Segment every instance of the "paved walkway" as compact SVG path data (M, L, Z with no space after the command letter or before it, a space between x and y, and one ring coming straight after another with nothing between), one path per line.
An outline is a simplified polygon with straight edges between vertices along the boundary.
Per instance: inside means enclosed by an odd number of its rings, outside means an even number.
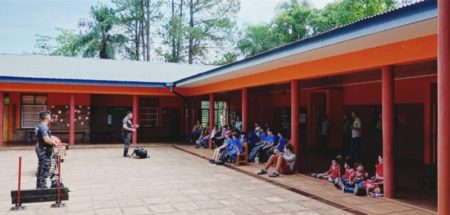
M336 208L306 196L298 194L275 185L231 169L226 167L211 165L203 159L172 147L147 147L152 158L143 160L130 159L121 157L121 148L104 146L99 148L77 148L69 150L67 159L63 164L63 181L72 191L66 208L54 209L49 207L51 203L26 204L27 209L19 212L10 212L10 190L16 189L17 183L17 158L22 155L24 164L23 175L23 189L35 188L36 155L31 147L15 150L0 150L0 188L0 214L160 214L262 214L268 213L275 214L350 214L346 211ZM289 181L287 177L279 179ZM202 152L208 153L211 151L203 150Z
M249 164L251 165L234 167L238 170L257 178L276 184L287 189L293 190L301 193L305 196L315 199L341 209L357 214L406 214L410 215L435 214L437 213L428 210L415 207L411 205L392 200L388 200L383 198L376 198L360 197L349 194L345 194L335 189L333 185L323 180L319 180L305 175L299 174L288 176L282 176L278 178L270 178L266 176L255 176L256 172L261 169L262 165ZM179 149L196 155L204 158L212 156L213 151L208 149L197 149L192 146L183 145L175 147Z

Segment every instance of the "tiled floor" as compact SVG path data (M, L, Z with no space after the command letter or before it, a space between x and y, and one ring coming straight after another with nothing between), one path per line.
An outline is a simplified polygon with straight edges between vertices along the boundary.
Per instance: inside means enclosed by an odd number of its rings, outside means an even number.
M44 203L26 204L27 209L19 212L10 212L10 190L16 189L17 183L17 159L19 155L23 157L23 189L34 188L36 179L33 175L36 168L36 157L32 148L9 150L0 151L0 197L0 213L9 214L160 214L261 214L269 213L276 214L349 214L349 213L308 197L296 193L237 171L224 167L212 165L198 157L171 147L147 147L152 158L143 160L136 160L121 157L121 148L104 146L99 148L77 148L68 150L68 157L63 165L63 181L71 189L70 198L65 208L55 209L49 207L51 203ZM307 180L297 182L287 177L282 177L278 180L293 183L305 184L305 189L315 187L303 183ZM382 212L389 212L392 205L385 205ZM411 211L406 209L397 212ZM387 201L383 204L392 204Z
M407 204L402 203L397 201L380 198L377 199L365 197L359 197L348 194L344 194L333 187L330 183L307 176L299 174L288 176L283 176L273 179L266 176L256 177L265 180L269 180L270 182L279 184L288 188L293 188L308 194L305 195L314 199L318 199L324 202L331 202L331 204L337 204L336 207L349 211L353 210L357 213L359 212L367 214L435 214L434 212ZM184 146L176 146L177 148L197 155L203 157L210 157L212 154L212 150L204 149L196 149L192 146L182 145ZM236 167L240 170L248 174L254 174L262 167L251 163L250 165Z

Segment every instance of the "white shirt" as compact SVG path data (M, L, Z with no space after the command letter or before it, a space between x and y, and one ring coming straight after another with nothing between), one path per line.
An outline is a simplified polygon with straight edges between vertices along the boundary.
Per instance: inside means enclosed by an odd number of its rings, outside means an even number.
M321 134L323 136L327 136L329 132L330 122L328 120L324 120L323 122L322 120L321 127L322 127Z
M352 138L356 138L361 137L361 127L362 127L360 119L358 117L354 119L352 127Z

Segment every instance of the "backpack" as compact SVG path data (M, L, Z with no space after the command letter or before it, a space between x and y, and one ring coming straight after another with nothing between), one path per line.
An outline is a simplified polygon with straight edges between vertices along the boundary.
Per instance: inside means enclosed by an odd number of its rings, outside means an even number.
M139 147L135 149L133 153L134 154L139 158L147 158L148 152L147 154L147 150L143 149L145 148Z

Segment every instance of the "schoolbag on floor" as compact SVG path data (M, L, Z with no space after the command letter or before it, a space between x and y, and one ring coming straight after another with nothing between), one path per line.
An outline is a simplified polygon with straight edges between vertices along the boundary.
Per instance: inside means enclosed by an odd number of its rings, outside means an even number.
M148 156L147 150L143 149L145 148L139 147L135 149L133 153L134 154L139 158L147 158L147 154Z

